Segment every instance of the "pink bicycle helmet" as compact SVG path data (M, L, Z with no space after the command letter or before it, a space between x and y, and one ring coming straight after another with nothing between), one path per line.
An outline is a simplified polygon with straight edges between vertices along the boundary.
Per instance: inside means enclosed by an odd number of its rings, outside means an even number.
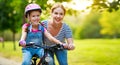
M41 9L41 8L38 4L32 3L30 4L28 4L25 8L25 15L27 18L27 14L31 11L37 10L41 12L42 12Z

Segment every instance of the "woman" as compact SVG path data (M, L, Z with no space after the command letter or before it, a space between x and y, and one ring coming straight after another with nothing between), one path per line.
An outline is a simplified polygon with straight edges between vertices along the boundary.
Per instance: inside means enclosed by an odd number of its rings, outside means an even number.
M46 20L42 22L50 34L54 37L59 40L63 43L64 43L63 46L69 50L73 50L75 47L73 43L72 32L70 28L67 24L63 22L63 19L65 15L66 11L62 4L58 3L54 5L53 5L51 9L51 19L50 20ZM59 63L59 65L68 65L67 56L67 50L55 50L53 54L52 52L51 55L54 59L54 54L55 54ZM47 39L45 39L46 44L50 45L55 44L51 42ZM66 39L67 43L65 41Z

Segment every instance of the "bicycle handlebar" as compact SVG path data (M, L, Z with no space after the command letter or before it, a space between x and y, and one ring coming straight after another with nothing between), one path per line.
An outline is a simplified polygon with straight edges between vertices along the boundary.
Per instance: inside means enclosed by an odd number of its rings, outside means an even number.
M35 45L35 43L33 42L28 43L30 44L26 44L26 47L31 47L29 46L40 48L40 47L44 49L53 50L51 49L56 49L60 50L65 49L63 45L59 44L50 45L50 46L45 45L39 46L41 45Z

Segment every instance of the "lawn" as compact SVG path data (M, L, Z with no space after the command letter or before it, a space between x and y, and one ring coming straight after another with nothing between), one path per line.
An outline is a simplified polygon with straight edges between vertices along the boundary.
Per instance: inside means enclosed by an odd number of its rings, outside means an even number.
M71 51L68 51L68 59L69 65L120 65L120 55L119 57L120 49L119 50L120 43L120 39L88 39L84 40L75 40L74 42L76 47L75 50ZM17 46L17 50L15 51L13 51L13 46L12 42L5 42L5 46L4 51L0 42L0 55L1 55L8 58L18 61L22 62L21 61L22 56L21 51L21 47Z

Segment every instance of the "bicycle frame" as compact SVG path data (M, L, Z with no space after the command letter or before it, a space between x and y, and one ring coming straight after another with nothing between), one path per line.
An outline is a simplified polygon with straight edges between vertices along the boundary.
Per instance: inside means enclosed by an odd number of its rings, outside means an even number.
M42 47L44 50L44 55L43 56L38 63L38 65L50 65L48 63L51 59L50 55L49 57L49 52L53 52L55 48L56 49L60 50L65 48L61 45L59 44L57 44L49 46L45 45L41 46L34 45L33 41L32 43L25 45L27 46L38 47ZM37 56L33 56L32 60L31 61L31 65L36 65L36 62L38 57Z
M37 62L38 57L39 56L35 55L32 57L31 64L32 65L36 65L37 64L36 60Z
M41 47L44 48L44 54L43 58L39 61L38 65L42 65L40 64L45 65L49 65L49 61L52 60L50 56L49 57L49 52L53 52L55 48L56 49L59 49L57 50L64 49L62 45L58 44L57 45L45 46L47 45Z

